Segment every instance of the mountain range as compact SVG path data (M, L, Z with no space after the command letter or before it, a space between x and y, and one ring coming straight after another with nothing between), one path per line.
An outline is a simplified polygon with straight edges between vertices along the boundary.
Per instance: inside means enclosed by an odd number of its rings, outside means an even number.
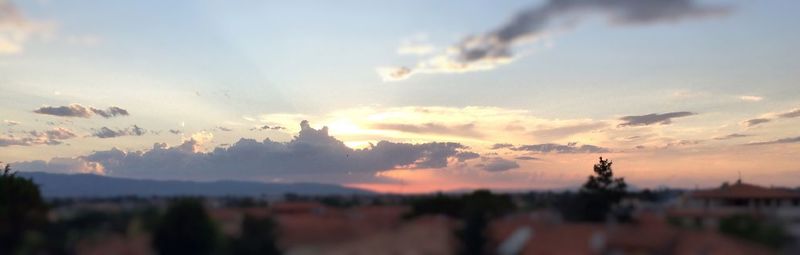
M40 172L17 172L18 176L32 179L38 185L43 196L51 198L68 197L104 197L127 196L259 196L263 195L272 196L277 196L291 193L301 195L337 195L370 194L373 193L366 190L331 184L311 183L271 183L248 181L218 181L206 182L167 180L152 180L112 177L90 174L60 174Z

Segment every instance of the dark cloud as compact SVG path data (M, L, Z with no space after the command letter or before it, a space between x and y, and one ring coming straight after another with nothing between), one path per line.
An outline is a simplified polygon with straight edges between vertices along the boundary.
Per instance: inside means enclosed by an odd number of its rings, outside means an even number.
M625 116L619 119L625 122L618 125L618 127L631 126L643 126L657 124L663 124L661 125L671 124L673 118L677 118L689 116L696 115L696 113L683 111L685 112L674 112L659 114L655 113L651 114L635 116Z
M221 131L228 132L233 131L233 129L225 127L220 126L216 128Z
M566 145L548 143L545 144L525 145L518 146L511 149L517 151L525 151L543 153L607 153L611 151L609 149L593 145L586 144L579 146L575 143L569 143Z
M505 159L498 157L494 157L492 158L484 158L485 163L478 165L484 170L490 172L501 172L510 170L515 169L521 167L514 161Z
M375 182L380 178L375 175L381 171L399 168L412 169L431 169L447 167L449 159L468 158L472 155L465 151L467 147L457 143L434 142L421 144L399 143L383 141L364 149L351 149L335 138L328 135L328 128L314 129L304 120L298 135L289 142L275 142L268 139L261 141L242 139L228 147L218 147L209 153L201 151L201 141L191 139L179 145L170 147L163 143L157 143L150 149L142 151L124 151L117 149L96 152L78 158L86 162L99 164L109 175L125 177L168 179L214 180L221 179L257 179L266 181L277 179L297 181L334 182L340 183L360 181L365 182Z
M734 133L723 136L713 138L716 140L726 140L738 138L747 137L748 137L753 135L745 134Z
M71 104L73 105L56 107L48 106L44 106L33 111L36 113L50 115L65 117L76 117L89 118L92 114L90 109L79 104Z
M540 160L540 158L533 157L529 156L518 156L520 157L516 157L515 159L520 160Z
M417 124L404 124L382 123L372 125L372 128L379 129L384 129L400 131L409 133L430 134L438 134L459 136L466 137L484 137L476 128L475 124L468 124L448 126L442 124L430 123L415 125Z
M499 144L494 144L490 149L494 150L506 148L510 148L513 147L513 144L505 143L497 143Z
M100 138L111 138L125 136L141 136L147 133L146 130L134 124L132 127L124 129L119 129L115 130L107 127L103 127L97 130L95 130L92 136Z
M109 118L119 116L128 116L129 114L127 110L114 106L112 106L105 110L103 110L95 108L91 108L92 112L93 112L98 115L105 118Z
M181 130L173 129L169 129L171 130L167 130L171 133L177 135L182 133L182 131Z
M692 0L550 0L544 4L520 12L507 24L487 34L468 37L456 46L460 53L459 59L466 63L478 61L490 58L511 58L511 46L518 41L537 37L555 27L563 27L568 24L574 25L588 14L597 14L606 16L610 23L635 25L662 22L671 22L690 18L694 18L727 13L730 8L717 6L703 6ZM558 23L566 20L570 22Z
M384 70L381 73L385 80L402 80L417 72L453 72L488 69L498 64L505 63L514 57L513 47L524 42L538 39L548 33L573 27L590 17L604 17L609 24L622 25L638 25L673 22L694 18L728 14L731 7L718 5L703 5L694 0L551 0L539 5L521 11L506 24L486 33L468 36L449 48L455 53L436 56L433 60L445 58L444 64L439 64L435 61L422 62L413 69L406 67Z
M109 118L119 116L128 116L129 114L127 110L114 106L107 108L109 109L104 110L92 107L88 107L77 104L72 104L68 106L60 106L56 107L50 106L44 106L32 111L36 113L56 116L65 117L71 117L90 118L94 114L98 115L105 118Z
M763 142L759 142L746 144L747 145L762 145L781 144L796 143L800 143L800 136L796 137L794 137L784 138L776 140Z

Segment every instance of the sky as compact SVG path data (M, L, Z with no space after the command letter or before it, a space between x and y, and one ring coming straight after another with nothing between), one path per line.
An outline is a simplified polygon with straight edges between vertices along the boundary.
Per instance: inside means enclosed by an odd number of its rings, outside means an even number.
M665 0L423 1L108 1L0 0L0 160L20 171L90 173L129 178L209 181L226 179L271 182L319 182L401 193L480 188L509 190L573 188L585 181L598 157L612 158L615 173L636 187L709 187L738 179L762 185L793 186L800 184L800 63L799 2L788 0L743 1Z

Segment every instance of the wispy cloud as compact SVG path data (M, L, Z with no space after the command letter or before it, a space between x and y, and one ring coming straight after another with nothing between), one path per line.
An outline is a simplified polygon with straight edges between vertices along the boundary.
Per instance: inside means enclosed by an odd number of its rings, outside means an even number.
M393 130L410 133L429 134L450 135L466 137L472 137L479 138L485 136L478 131L474 123L457 125L447 125L434 123L414 124L384 123L378 123L371 126L375 129Z
M42 37L46 36L54 29L54 25L50 22L36 21L28 19L23 15L17 7L8 0L0 0L0 55L15 54L21 53L24 49L25 45L31 38Z
M577 143L569 143L565 145L560 144L548 143L543 144L523 145L511 148L512 150L519 151L523 151L543 153L606 153L611 151L609 149L594 145L585 144L578 146Z
M726 140L738 138L749 137L753 135L746 134L734 133L726 135L715 137L712 139L719 140Z
M748 102L758 102L763 100L764 98L760 96L744 95L739 97L740 100Z
M796 118L800 117L800 108L795 108L790 110L782 112L774 112L770 113L762 114L762 116L758 118L749 119L742 122L742 126L743 125L747 127L751 127L766 123L771 122L775 120L780 119Z
M796 137L791 137L785 138L769 141L762 142L758 142L746 144L747 145L763 145L780 144L799 143L800 143L800 136Z
M655 113L644 115L639 115L625 116L619 119L624 121L618 125L618 127L633 126L643 126L656 124L660 124L664 125L672 123L672 119L676 118L685 117L689 116L696 115L696 113L683 111L684 112L673 112L665 113L661 114Z
M494 157L490 158L483 158L484 163L476 165L482 169L489 172L502 172L518 168L520 167L519 164L512 160L505 159L500 157Z
M511 62L515 57L514 47L520 45L537 41L550 33L571 28L582 23L585 17L596 16L604 16L609 24L620 25L641 25L672 22L695 18L724 15L731 11L731 7L718 5L703 5L694 0L551 0L539 5L521 11L506 24L486 33L468 36L439 54L419 62L413 67L380 68L379 73L385 81L401 80L417 73L455 73L494 69L496 66Z

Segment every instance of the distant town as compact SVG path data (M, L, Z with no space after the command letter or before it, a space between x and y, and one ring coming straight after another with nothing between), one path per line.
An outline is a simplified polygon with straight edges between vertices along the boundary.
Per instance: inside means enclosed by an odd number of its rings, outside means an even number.
M36 174L13 172L8 165L0 181L2 254L329 254L705 254L798 254L800 235L800 190L749 184L743 180L724 182L717 188L692 190L660 189L629 190L624 179L613 176L611 160L601 158L594 171L580 190L555 192L545 191L497 193L485 189L468 192L406 195L369 193L358 190L305 187L319 192L287 192L282 195L231 195L211 194L200 185L193 196L189 189L182 195L167 195L63 196L40 197Z

